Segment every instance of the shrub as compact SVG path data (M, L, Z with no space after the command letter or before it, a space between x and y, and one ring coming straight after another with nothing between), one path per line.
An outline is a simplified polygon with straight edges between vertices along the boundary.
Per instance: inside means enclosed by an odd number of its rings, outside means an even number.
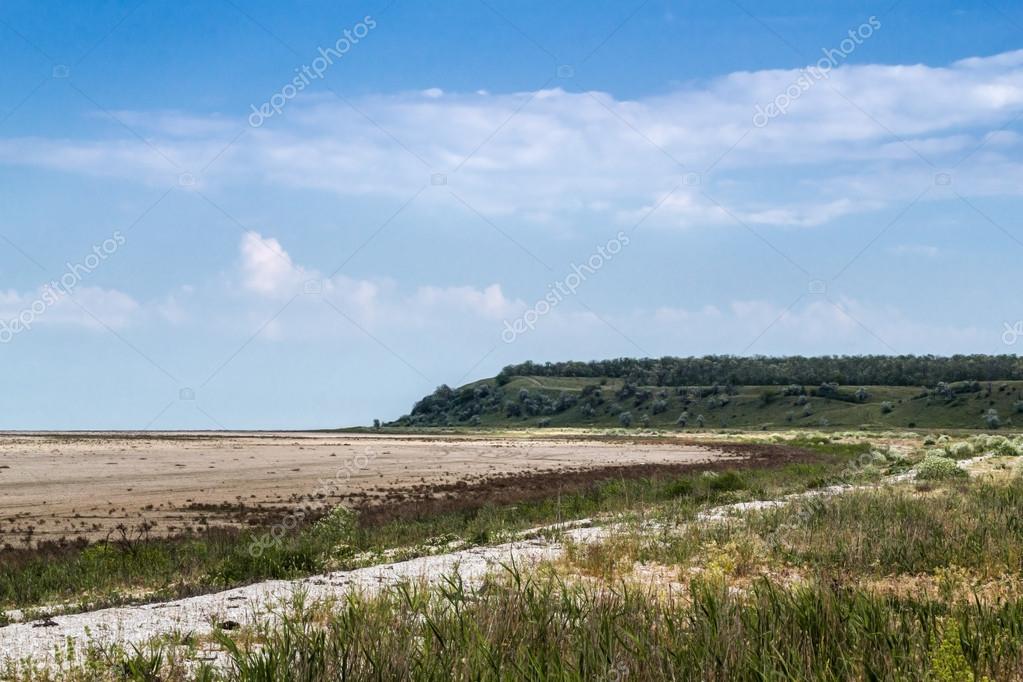
M947 447L947 451L950 456L957 459L967 458L975 453L972 445L968 442L962 441L961 442L957 442Z
M949 480L968 477L967 473L957 465L955 461L943 456L927 455L917 466L917 471L916 478L919 480Z
M618 417L620 425L626 428L630 427L632 425L633 419L631 412L627 411L619 413Z
M890 401L882 401L880 408L882 414L888 414L894 411L894 404Z
M1001 427L1001 421L996 409L992 408L984 414L984 420L988 428L997 429Z
M707 478L707 487L711 490L718 492L727 492L745 489L746 485L742 477L736 471L726 471L718 475Z

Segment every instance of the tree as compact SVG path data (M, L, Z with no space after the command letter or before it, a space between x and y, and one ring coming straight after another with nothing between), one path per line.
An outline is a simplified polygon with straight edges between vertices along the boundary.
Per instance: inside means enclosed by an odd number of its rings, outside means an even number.
M689 419L689 415L687 411L683 411L676 420L675 424L682 427L686 427Z
M888 414L894 411L894 404L890 401L882 401L880 408L882 414Z
M697 426L701 428L704 426L705 420L703 415L702 414L698 414L696 418L696 422Z
M622 411L618 416L619 422L621 426L627 428L631 426L633 421L632 417L631 412L627 411Z
M987 410L984 416L985 423L987 424L988 428L997 429L1001 427L1001 421L998 413L996 409L992 408Z
M380 419L374 419L373 422L373 428L376 429L380 429L381 425L381 423Z

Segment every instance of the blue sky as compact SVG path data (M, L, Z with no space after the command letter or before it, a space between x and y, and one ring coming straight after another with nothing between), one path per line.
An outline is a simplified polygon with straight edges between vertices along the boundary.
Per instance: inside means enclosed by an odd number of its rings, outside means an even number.
M0 399L0 428L305 428L355 424L396 417L433 387L489 376L511 362L643 355L1015 352L1023 230L1020 224L1023 10L1008 2L513 2L172 2L5 2L0 13L0 352L11 388Z

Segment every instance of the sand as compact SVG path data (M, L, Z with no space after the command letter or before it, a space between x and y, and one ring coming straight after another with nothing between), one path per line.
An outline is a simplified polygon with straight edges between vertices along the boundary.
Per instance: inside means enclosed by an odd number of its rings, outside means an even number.
M710 462L731 456L705 447L671 442L637 444L569 437L448 437L304 433L50 434L0 434L0 543L16 546L63 538L104 539L121 524L136 532L143 522L155 523L151 535L172 534L190 528L251 522L255 511L281 514L323 492L330 503L364 503L413 486L475 481L490 475L634 464ZM240 504L249 510L239 515Z

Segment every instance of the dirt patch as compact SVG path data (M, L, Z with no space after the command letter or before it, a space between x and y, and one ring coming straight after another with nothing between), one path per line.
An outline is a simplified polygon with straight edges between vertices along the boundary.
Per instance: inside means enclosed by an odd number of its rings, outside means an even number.
M73 434L0 434L0 498L0 547L12 548L102 540L119 534L118 527L151 524L150 535L163 536L204 532L216 526L259 526L315 499L324 504L343 504L361 508L435 500L430 504L451 505L450 499L464 497L461 506L534 497L623 475L655 475L697 466L705 468L749 456L747 446L718 446L671 438L627 438L381 435L323 433L187 434ZM628 474L623 470L634 466L647 467Z

